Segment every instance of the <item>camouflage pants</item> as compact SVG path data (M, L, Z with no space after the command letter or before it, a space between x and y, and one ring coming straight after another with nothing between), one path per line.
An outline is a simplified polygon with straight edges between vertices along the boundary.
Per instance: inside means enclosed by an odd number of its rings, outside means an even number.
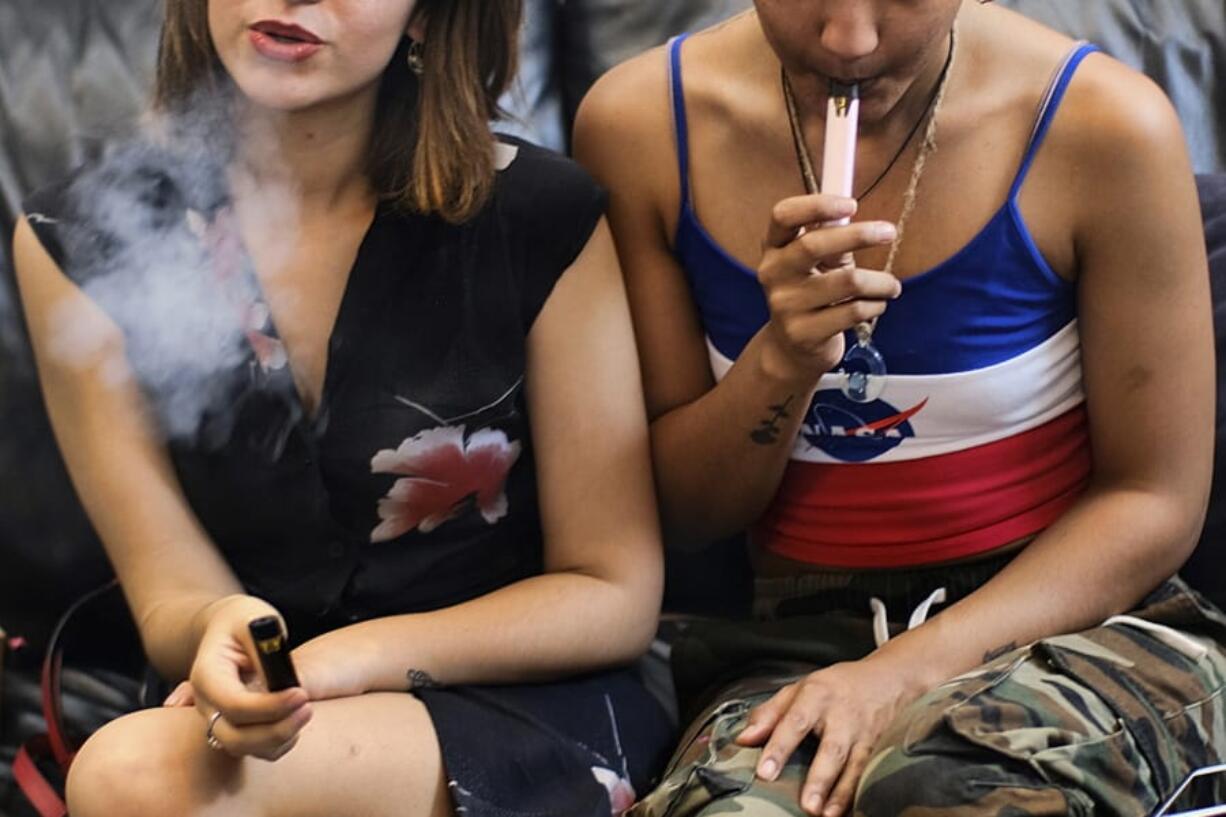
M1226 760L1226 618L1176 579L1152 594L1131 618L1073 635L1049 638L1016 650L936 688L903 711L884 736L857 790L855 817L948 817L1071 815L1144 817L1152 812L1190 770ZM728 686L690 728L658 788L626 814L630 817L709 817L726 814L766 817L800 816L799 792L817 743L807 740L774 783L753 776L760 751L733 744L751 708L814 666L784 668L780 672L757 674ZM1217 780L1199 803L1226 802L1226 783Z

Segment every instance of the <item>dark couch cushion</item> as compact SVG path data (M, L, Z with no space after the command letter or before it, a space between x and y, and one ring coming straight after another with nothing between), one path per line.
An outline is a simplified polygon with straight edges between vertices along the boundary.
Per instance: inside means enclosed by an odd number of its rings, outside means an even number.
M1209 509L1203 534L1197 549L1183 572L1187 580L1226 609L1226 174L1216 174L1197 178L1204 218L1212 288L1217 362L1217 402L1214 475Z
M142 108L152 76L162 0L107 0L99 3L56 0L9 0L0 3L0 626L40 643L61 611L81 593L105 580L111 572L71 487L49 427L24 333L7 251L21 200L33 190L65 175L70 168L97 151L104 140L128 129Z
M1075 38L1087 38L1115 58L1146 74L1164 89L1177 110L1185 130L1193 162L1199 172L1210 173L1226 171L1226 4L1221 0L997 0L1003 4Z

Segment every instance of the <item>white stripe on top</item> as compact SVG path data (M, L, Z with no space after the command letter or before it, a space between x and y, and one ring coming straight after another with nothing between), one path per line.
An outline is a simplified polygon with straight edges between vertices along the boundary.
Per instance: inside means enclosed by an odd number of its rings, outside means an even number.
M1014 358L983 368L948 375L889 375L881 398L900 414L922 406L908 421L915 434L871 461L876 462L905 461L951 453L1002 440L1049 422L1084 402L1079 335L1076 319L1047 340ZM882 416L881 410L863 419L852 413L859 408L840 399L833 406L824 393L831 391L841 396L842 375L824 375L791 456L795 460L819 463L841 463L804 438L815 433L846 437L864 432L863 425ZM734 364L707 341L713 374L720 380ZM898 435L897 431L882 430L876 433Z

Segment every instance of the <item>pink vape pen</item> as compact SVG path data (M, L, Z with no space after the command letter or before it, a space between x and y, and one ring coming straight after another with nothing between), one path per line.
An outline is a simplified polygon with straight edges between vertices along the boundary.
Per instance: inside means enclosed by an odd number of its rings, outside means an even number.
M831 81L830 85L824 144L823 166L821 180L821 192L849 198L853 196L853 186L859 111L860 105L858 84L849 85ZM848 217L830 223L835 227L851 223Z

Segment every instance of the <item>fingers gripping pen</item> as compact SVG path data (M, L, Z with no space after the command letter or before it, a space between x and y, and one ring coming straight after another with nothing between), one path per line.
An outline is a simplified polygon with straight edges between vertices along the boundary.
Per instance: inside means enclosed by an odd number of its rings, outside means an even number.
M823 194L853 198L854 173L860 103L858 85L832 82L829 88L821 182ZM843 364L846 379L842 388L847 397L856 402L869 402L877 398L884 387L885 362L871 342L874 326L868 321L855 326L857 342L845 355ZM854 258L849 252L841 260L841 267L855 266ZM851 223L849 216L830 223L833 227Z
M275 616L265 616L251 621L248 625L269 692L274 692L298 686L299 682L290 657L280 622Z

